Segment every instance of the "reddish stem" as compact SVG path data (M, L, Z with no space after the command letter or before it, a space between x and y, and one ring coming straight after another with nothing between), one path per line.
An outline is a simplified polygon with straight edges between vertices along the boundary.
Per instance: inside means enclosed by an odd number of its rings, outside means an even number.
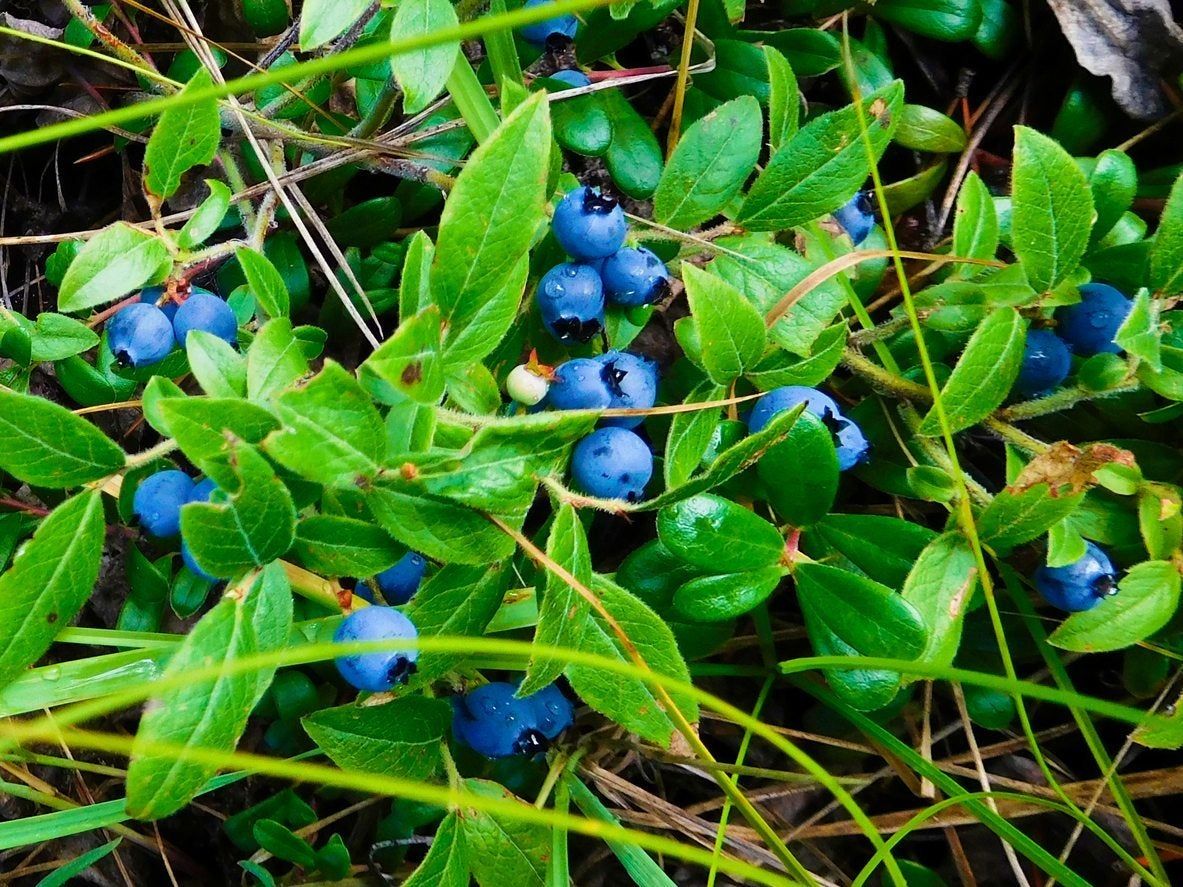
M655 66L641 67L619 70L604 70L588 71L587 75L590 81L595 82L651 74L666 73L674 70L670 65L656 65Z
M92 329L116 313L123 308L139 300L141 296L137 293L136 295L130 296L120 301L91 317L87 324Z

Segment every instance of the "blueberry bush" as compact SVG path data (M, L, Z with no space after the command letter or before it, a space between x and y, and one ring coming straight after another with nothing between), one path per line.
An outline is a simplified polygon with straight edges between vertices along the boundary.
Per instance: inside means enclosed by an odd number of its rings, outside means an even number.
M1183 178L1177 152L1179 114L1136 121L1075 58L1041 0L786 0L774 5L721 0L208 0L19 3L0 20L4 209L0 226L0 845L6 883L394 884L559 887L569 884L1171 884L1179 843L1183 531Z

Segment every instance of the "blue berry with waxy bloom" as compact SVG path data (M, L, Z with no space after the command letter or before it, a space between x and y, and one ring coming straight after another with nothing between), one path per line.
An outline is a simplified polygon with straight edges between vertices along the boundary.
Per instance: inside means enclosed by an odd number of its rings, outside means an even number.
M146 532L157 538L174 537L180 533L180 508L189 501L194 485L193 480L182 471L173 469L156 472L143 480L136 489L133 498L133 512Z
M627 231L627 224L623 211L616 200L601 193L599 189L583 186L570 191L556 206L552 222L552 227L556 238L562 247L572 256L579 259L592 260L610 256L622 247Z
M602 364L595 358L573 358L556 367L547 399L547 405L560 410L593 409L604 409L611 405L612 397Z
M387 603L399 605L406 603L417 591L425 574L427 566L426 558L416 552L407 552L395 565L380 573L374 578L382 596ZM373 593L365 583L359 583L353 592L372 602L375 600Z
M559 81L573 88L578 88L590 85L590 79L584 72L574 69L561 69L548 76L551 79Z
M859 425L853 420L841 415L838 420L836 428L831 430L835 444L839 470L845 471L867 460L870 452L870 444Z
M175 316L176 312L179 308L179 304L171 299L167 299L161 302L165 291L163 287L159 286L145 288L141 292L140 301L145 303L154 305L159 308L171 322Z
M602 330L604 325L604 295L599 275L591 265L579 263L563 263L549 270L538 283L536 298L544 324L554 337L564 344L588 342Z
M625 307L634 307L656 303L666 298L670 292L670 276L665 265L657 255L645 247L623 247L601 262L600 271L606 298L611 303Z
M610 426L597 430L580 440L573 452L571 466L573 480L578 489L591 496L608 499L622 499L633 503L640 500L653 472L653 455L645 441L628 429Z
M1116 593L1116 572L1107 554L1093 542L1086 542L1086 552L1081 558L1070 564L1059 567L1042 566L1036 572L1034 578L1035 584L1042 597L1051 605L1067 612L1077 612L1092 609L1104 597Z
M557 685L552 683L544 687L525 699L531 703L536 713L537 728L547 740L553 741L573 723L573 707L571 702Z
M1021 368L1014 387L1022 395L1032 397L1044 395L1060 385L1067 376L1071 368L1071 353L1062 339L1049 329L1031 329L1027 334Z
M159 362L170 353L175 343L173 326L166 314L157 306L140 301L130 304L120 310L107 321L106 328L109 348L118 362L126 366L138 367L149 366Z
M842 416L837 403L827 395L815 389L802 386L781 386L770 391L758 399L748 418L749 433L754 434L764 429L774 416L793 408L804 402L806 406L806 410L824 422L835 420Z
M833 216L836 222L846 231L854 245L859 245L867 238L874 226L875 222L870 192L860 191L845 204L834 212Z
M609 408L648 409L655 405L657 394L658 374L656 362L634 353L613 350L594 358L602 367L603 377L610 394ZM638 415L607 418L602 420L604 425L625 428L637 428L643 421L645 417Z
M181 555L183 564L194 574L198 577L208 582L218 582L222 578L229 578L227 577L217 577L205 571L197 562L194 558L192 552L187 543L182 540L181 549Z
M1132 307L1132 301L1112 286L1094 283L1080 287L1081 302L1062 307L1056 311L1055 316L1058 323L1057 333L1074 352L1084 357L1099 353L1120 353L1121 349L1113 340Z
M231 344L237 343L237 320L232 309L223 299L209 292L194 290L177 311L173 321L173 328L177 342L184 348L190 330L203 330Z
M210 501L212 494L218 489L212 478L206 477L193 485L188 501L201 503Z
M572 705L554 684L522 699L517 696L518 685L506 682L491 682L452 699L453 713L453 734L456 739L488 758L503 758L515 755L533 755L543 751L572 723Z
M522 26L519 30L523 38L529 42L538 46L554 45L572 40L575 36L579 23L577 18L573 15L568 13ZM526 0L522 8L528 9L548 4L553 0Z
M388 649L374 652L350 654L337 657L335 663L343 679L357 689L372 692L387 691L404 682L413 671L419 654L417 649L395 645ZM373 605L364 607L349 614L334 633L334 642L341 643L368 641L404 641L417 639L418 632L411 620L401 612L389 607Z

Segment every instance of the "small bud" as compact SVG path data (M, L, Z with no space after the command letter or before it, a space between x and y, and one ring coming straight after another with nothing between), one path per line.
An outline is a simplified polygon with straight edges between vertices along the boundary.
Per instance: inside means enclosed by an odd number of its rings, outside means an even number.
M507 379L506 386L507 392L512 399L527 406L536 405L546 397L549 387L549 383L546 379L532 371L528 366L523 364L516 367L511 371Z

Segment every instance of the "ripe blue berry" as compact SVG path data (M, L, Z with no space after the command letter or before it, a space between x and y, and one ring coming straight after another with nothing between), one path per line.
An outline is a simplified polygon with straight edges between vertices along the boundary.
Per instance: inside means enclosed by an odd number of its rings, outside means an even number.
M487 758L502 758L517 754L528 754L545 750L548 741L535 724L537 714L529 698L519 699L516 695L517 686L507 682L493 682L476 688L461 696L452 696L453 714L453 736Z
M802 386L782 386L768 392L757 401L748 418L749 433L754 434L764 429L774 416L791 409L804 402L808 411L824 422L838 419L841 415L838 405L832 398L815 389Z
M196 329L205 331L231 344L235 344L237 340L237 320L233 311L225 301L212 293L194 290L177 311L173 321L173 328L177 342L184 348L189 331Z
M561 69L548 76L549 78L564 83L573 88L578 88L590 85L590 78L581 71L574 69Z
M134 367L148 366L157 363L169 354L175 343L172 323L163 311L154 305L141 302L134 302L118 312L107 321L106 329L110 351L120 363Z
M187 474L178 470L164 470L156 473L144 479L136 489L133 498L133 512L146 532L157 538L173 537L180 533L180 512L182 505L187 503L194 487L194 482Z
M861 190L844 205L834 212L834 219L849 235L853 244L857 246L863 242L873 229L875 222L870 194Z
M575 342L586 343L604 328L604 296L599 275L591 265L577 263L564 263L554 267L543 276L537 288L536 297L544 324L556 339L566 344Z
M867 459L870 449L870 444L857 423L847 417L840 417L833 433L840 472L845 471L861 463Z
M207 477L193 485L188 501L191 502L210 502L213 492L218 488L212 478Z
M426 572L427 563L423 556L415 552L407 552L397 563L375 577L378 588L386 602L390 604L404 604L416 593ZM374 601L373 594L365 583L359 583L353 592L370 601Z
M670 277L665 265L652 251L646 248L623 247L604 260L600 269L606 298L614 304L626 307L632 307L650 304L663 300L670 292Z
M1080 287L1081 302L1058 309L1055 315L1059 325L1057 329L1058 334L1073 351L1083 356L1089 356L1099 353L1120 353L1121 349L1114 341L1114 337L1132 307L1132 301L1112 286L1094 283Z
M156 286L146 288L141 291L140 301L160 308L171 322L175 316L176 312L179 308L179 304L171 299L164 301L162 305L160 301L164 294L164 288L160 286Z
M537 728L548 740L553 741L573 723L573 706L557 685L551 683L525 699L534 706Z
M622 247L627 231L627 223L622 210L615 199L601 194L598 189L583 186L570 191L556 206L552 222L553 231L558 242L571 256L581 259L596 259L610 256Z
M1091 542L1086 542L1086 552L1080 559L1063 567L1040 567L1036 572L1034 578L1037 589L1048 603L1064 611L1077 612L1091 609L1105 596L1116 593L1116 573L1110 560L1103 550Z
M578 20L573 14L564 14L559 16L525 25L519 29L522 36L525 40L538 46L545 46L549 44L571 40L575 36L578 26ZM527 0L522 7L527 9L546 4L552 0Z
M393 647L389 650L340 656L334 661L344 680L357 689L373 692L387 691L404 681L413 672L419 655L417 649L398 649ZM419 635L412 621L399 611L392 608L374 605L365 607L348 615L335 632L334 641L338 643L389 640L415 640Z
M605 377L604 367L597 359L585 358L575 358L564 363L555 368L553 381L548 394L547 404L558 410L591 409L604 409L611 405L612 393Z
M198 577L208 582L218 582L220 577L216 577L205 571L196 561L193 556L186 542L182 541L181 548L181 553L182 561L189 570Z
M608 406L612 408L647 409L653 406L656 400L658 377L657 366L652 360L629 352L610 351L594 359L603 367L603 376L611 396ZM639 415L630 417L615 417L602 420L604 425L630 429L639 426L645 418Z
M1032 329L1027 334L1022 364L1014 388L1022 395L1032 397L1044 395L1061 384L1071 369L1071 353L1061 338L1048 329Z
M600 498L619 499L635 502L642 498L644 490L653 473L653 455L646 443L631 430L611 426L598 429L578 442L574 450L572 460L572 476L577 487L589 495Z

